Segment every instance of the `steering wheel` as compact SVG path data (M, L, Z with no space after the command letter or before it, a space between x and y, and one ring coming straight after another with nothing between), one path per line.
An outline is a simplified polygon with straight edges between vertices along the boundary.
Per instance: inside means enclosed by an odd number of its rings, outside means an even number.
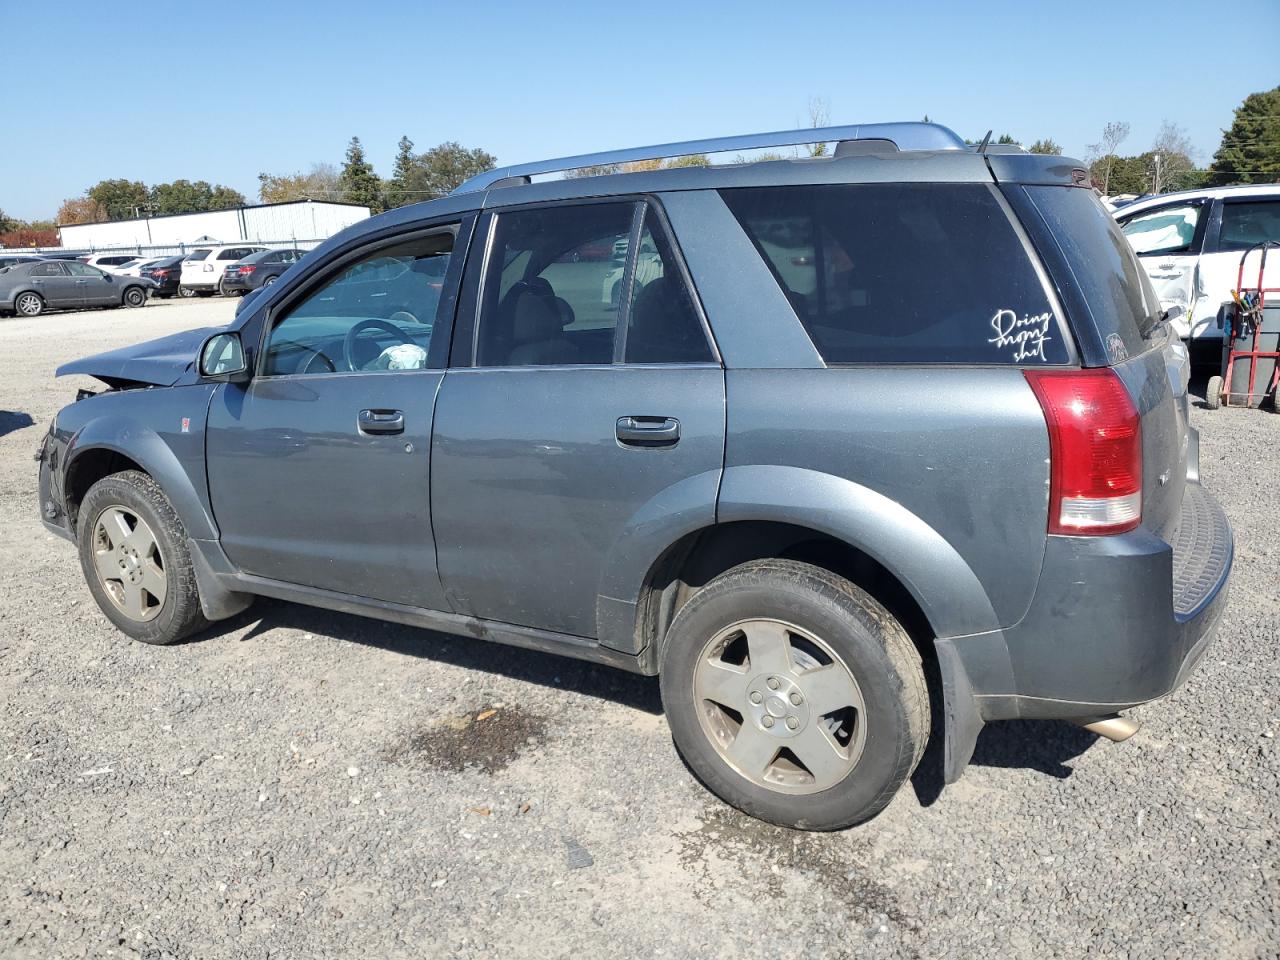
M399 343L410 344L414 342L404 331L389 321L378 318L369 318L354 325L348 330L343 343L343 360L347 370L354 372L362 369L356 365L354 353L356 341L362 333L368 330L379 330L388 334L396 339Z

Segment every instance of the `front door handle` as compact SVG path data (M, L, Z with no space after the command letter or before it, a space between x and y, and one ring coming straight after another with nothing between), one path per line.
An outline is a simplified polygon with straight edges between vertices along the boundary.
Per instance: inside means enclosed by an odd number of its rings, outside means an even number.
M679 420L672 418L637 416L619 418L616 423L616 436L619 442L627 445L640 447L671 446L678 442L680 431Z
M402 434L406 425L403 411L390 409L363 409L358 416L358 427L360 432L366 434Z

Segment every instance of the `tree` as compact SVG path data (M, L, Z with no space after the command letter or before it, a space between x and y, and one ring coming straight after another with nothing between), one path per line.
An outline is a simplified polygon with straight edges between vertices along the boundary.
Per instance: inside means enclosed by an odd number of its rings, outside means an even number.
M480 148L468 149L453 141L448 141L430 149L416 157L414 170L409 182L409 192L414 201L427 200L447 194L471 177L492 169L496 166L496 158Z
M102 222L108 219L106 210L100 203L87 195L83 197L66 199L61 205L55 217L57 224L68 225Z
M1223 132L1222 140L1209 169L1214 184L1280 182L1280 86L1268 91L1250 94L1235 111L1231 128Z
M1058 156L1062 155L1062 147L1050 138L1046 138L1035 141L1028 149L1030 153L1035 154L1053 155Z
M830 122L830 110L828 101L821 97L810 97L808 107L809 127L814 129L828 126ZM826 141L805 145L809 156L814 157L827 156L828 148Z
M414 202L416 198L409 192L416 162L413 152L414 143L406 136L402 136L399 141L392 177L387 183L384 195L384 205L388 210Z
M340 186L343 201L366 206L374 213L382 211L382 184L370 163L366 160L359 137L353 136L349 142L344 165L340 177Z
M212 189L210 196L208 210L215 210L232 209L245 206L247 202L245 196L238 191L223 185L215 185Z
M1124 121L1111 121L1104 126L1101 141L1087 146L1092 158L1090 170L1095 186L1099 187L1104 195L1112 195L1111 184L1111 177L1118 147L1130 134L1130 124ZM1130 192L1117 189L1114 193Z
M50 221L35 221L27 223L10 218L7 222L9 229L0 229L0 247L14 248L19 247L40 247L57 246L59 242L57 227ZM5 219L0 215L0 227L4 226Z
M124 179L102 180L87 191L87 195L102 206L108 220L122 220L136 217L140 209L147 206L150 197L146 185L139 181L131 181Z
M333 164L312 164L309 172L284 175L259 174L259 199L265 203L275 203L303 199L313 199L334 200L341 199L340 177L337 169Z
M1159 193L1181 188L1182 181L1195 169L1192 155L1194 148L1189 138L1179 125L1166 119L1162 124L1149 152L1151 168L1150 192Z
M1018 142L1010 133L1002 133L995 142L1002 145L1016 145Z

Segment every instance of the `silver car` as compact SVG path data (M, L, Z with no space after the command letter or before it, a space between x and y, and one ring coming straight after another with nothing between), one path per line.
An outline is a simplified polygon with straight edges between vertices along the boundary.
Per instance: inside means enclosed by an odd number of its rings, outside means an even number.
M78 261L40 260L14 265L0 270L0 314L13 313L28 317L35 317L51 309L78 309L90 307L140 307L146 304L151 291L158 285L146 278L117 276Z

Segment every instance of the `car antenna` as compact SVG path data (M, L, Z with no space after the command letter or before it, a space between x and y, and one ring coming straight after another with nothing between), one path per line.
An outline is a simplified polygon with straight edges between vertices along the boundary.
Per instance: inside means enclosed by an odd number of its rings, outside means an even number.
M986 155L986 150L990 142L993 130L988 130L978 147L977 152L981 155Z

